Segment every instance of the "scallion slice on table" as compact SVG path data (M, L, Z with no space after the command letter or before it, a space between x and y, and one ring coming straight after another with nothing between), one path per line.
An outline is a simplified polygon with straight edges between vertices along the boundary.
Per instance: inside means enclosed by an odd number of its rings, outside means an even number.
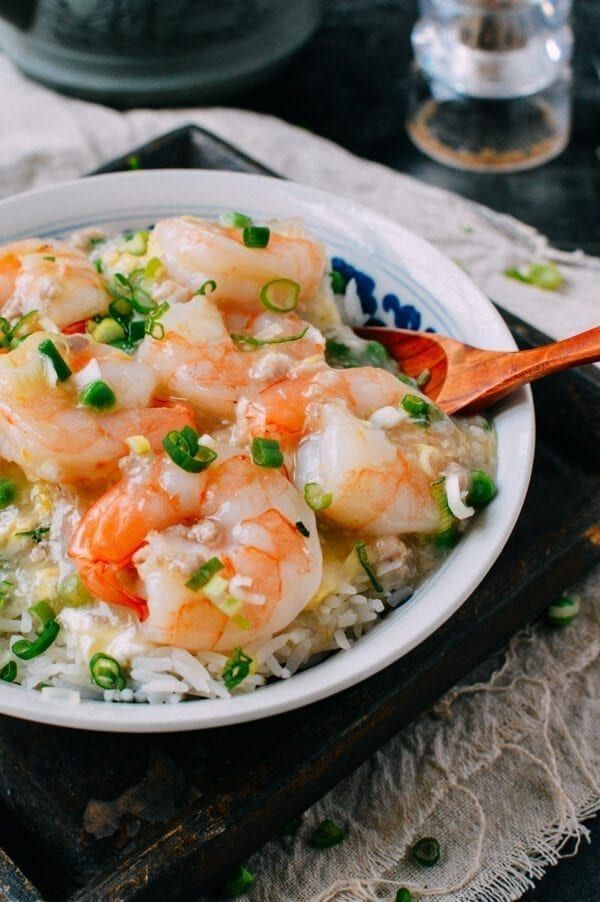
M255 437L252 442L251 449L252 461L259 466L269 468L278 468L282 466L284 458L277 440L270 439L259 437Z
M163 440L162 444L164 449L176 465L188 472L197 473L207 468L217 457L216 451L198 443L198 434L190 427L186 426L180 431L174 430L168 433Z
M580 601L578 596L562 596L549 607L547 611L547 617L551 625L557 627L564 627L571 623L577 616L580 610Z
M365 542L359 539L354 545L358 559L372 586L377 592L383 592L384 590L376 575L368 556Z
M279 313L285 313L290 312L296 308L300 291L300 284L289 279L282 278L273 280L264 285L260 290L259 297L262 304L268 310Z
M197 295L203 296L211 293L215 291L217 287L217 284L214 280L210 279L205 281L195 293Z
M564 278L555 263L534 263L530 265L526 271L516 268L510 268L504 271L505 276L527 284L533 285L547 291L555 291L563 284Z
M94 655L89 662L89 668L92 681L101 688L107 690L117 689L122 690L126 686L126 681L119 663L116 659L109 655L100 652Z
M330 819L325 819L313 832L309 841L311 846L320 849L328 849L340 843L345 840L347 835L345 830Z
M231 333L230 337L237 343L248 346L250 348L259 348L267 346L289 342L293 342L302 339L310 327L308 325L302 332L292 335L275 337L268 339L260 339L253 336L249 336L237 333Z
M243 242L246 247L262 249L268 245L270 237L270 230L268 227L246 226L243 230Z
M101 380L95 380L90 383L80 392L79 399L84 406L92 408L99 411L108 410L116 404L116 395L110 386L105 382Z
M213 575L223 569L224 565L217 557L213 557L201 565L195 573L186 581L185 586L193 590L198 590L204 587L209 582Z
M39 353L49 359L55 371L58 382L62 382L69 378L72 374L71 369L63 358L51 339L44 339L38 346Z
M324 510L331 506L333 500L333 496L331 492L324 492L323 488L317 483L306 483L303 492L306 503L313 511L319 511Z
M480 470L475 470L471 472L466 504L476 508L480 508L488 504L495 496L497 492L496 486L493 479L484 471Z
M0 669L0 680L7 682L14 682L17 675L17 666L15 661L11 660Z
M254 876L247 868L240 866L221 887L221 893L226 898L234 898L244 894L254 882Z
M3 477L0 480L0 509L2 509L13 503L16 498L17 492L16 484L10 479Z
M48 649L57 637L60 628L58 623L53 619L48 622L44 627L42 631L33 642L26 639L19 640L13 644L11 650L14 655L24 660L29 660L38 656Z
M417 863L427 867L433 866L439 862L441 853L440 846L438 840L432 837L424 837L416 842L412 848L411 853L413 858Z
M244 653L240 647L236 647L232 655L225 664L222 674L224 684L228 690L234 689L249 675L251 666L253 661L252 657Z
M235 228L245 228L253 226L253 219L242 213L233 211L223 213L219 218L220 224L226 227Z

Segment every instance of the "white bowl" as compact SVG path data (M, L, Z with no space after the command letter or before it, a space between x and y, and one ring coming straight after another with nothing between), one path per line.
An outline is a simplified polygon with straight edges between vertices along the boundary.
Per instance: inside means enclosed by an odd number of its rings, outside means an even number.
M460 268L415 235L368 209L331 194L289 182L252 175L203 171L163 170L97 176L19 195L0 202L0 243L29 236L57 236L98 223L116 230L147 225L159 218L176 213L215 217L223 210L241 210L259 220L300 215L310 230L325 242L332 256L340 257L373 279L374 286L362 278L363 296L384 322L401 324L421 317L419 329L428 327L481 347L515 350L515 343L498 313ZM40 722L87 729L130 732L161 732L213 727L247 721L284 712L338 692L380 671L426 639L460 607L488 572L509 537L522 506L530 478L534 447L534 411L529 388L517 392L499 406L495 416L498 439L498 498L480 514L466 536L406 604L393 611L349 651L340 652L288 680L271 683L250 694L224 700L191 700L176 705L114 704L85 700L74 706L10 684L0 684L0 712Z

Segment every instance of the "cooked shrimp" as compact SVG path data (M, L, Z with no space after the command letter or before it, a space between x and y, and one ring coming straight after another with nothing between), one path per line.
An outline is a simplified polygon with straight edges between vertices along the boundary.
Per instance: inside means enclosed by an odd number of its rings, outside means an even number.
M184 399L192 404L198 413L209 420L230 421L234 419L236 403L242 393L252 393L254 385L269 379L273 380L290 371L295 362L312 355L323 356L324 344L322 337L316 329L309 327L293 314L285 316L266 312L253 316L233 317L233 325L244 337L234 341L219 311L209 298L197 296L188 303L173 305L160 320L166 333L159 341L147 336L138 352L138 359L152 368L158 377L161 396ZM253 342L268 342L261 346ZM294 339L281 341L282 337Z
M299 301L312 297L317 290L325 268L325 252L322 245L309 237L289 236L272 231L266 248L251 248L244 245L241 229L226 228L214 223L190 217L178 217L159 221L152 232L149 243L149 253L162 260L171 278L194 290L198 290L206 280L214 280L216 288L211 296L213 300L254 308L259 302L259 294L265 284L275 279L290 279L300 285Z
M344 527L372 535L396 535L406 533L432 533L440 528L440 513L430 491L431 481L420 468L415 454L403 450L387 436L382 429L356 417L342 402L328 402L320 407L314 431L302 439L297 451L294 481L300 490L307 484L315 483L332 496L332 504L322 513L326 518Z
M167 432L193 422L189 411L184 406L152 407L157 379L150 369L119 350L94 342L85 335L64 336L53 333L38 332L29 336L13 351L0 357L0 457L18 463L29 477L63 484L89 481L115 475L118 459L129 451L124 441L128 436L143 434L157 450ZM98 380L105 381L117 397L110 412L101 412L80 403L78 393L88 384ZM50 339L72 371L72 376L58 384L52 365L39 351L40 342Z
M99 275L83 253L58 240L28 239L0 247L0 308L4 317L15 317L36 310L43 316L47 316L60 329L93 316L106 310L111 299Z
M225 651L282 630L296 617L317 590L321 579L322 559L314 515L281 471L256 467L243 452L219 444L217 461L201 474L185 473L165 455L135 465L87 511L74 536L68 553L90 591L106 601L131 606L143 617L141 632L150 640L196 651L214 649ZM223 598L230 606L230 616L202 590L185 585L201 565L216 557L222 566ZM309 535L300 534L295 524L301 520Z

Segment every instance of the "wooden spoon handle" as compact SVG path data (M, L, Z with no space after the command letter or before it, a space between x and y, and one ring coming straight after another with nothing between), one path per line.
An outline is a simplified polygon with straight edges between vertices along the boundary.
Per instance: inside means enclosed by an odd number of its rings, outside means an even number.
M516 353L510 356L512 365L510 371L515 385L534 380L570 367L591 363L600 360L600 327L596 327L566 339L533 349Z

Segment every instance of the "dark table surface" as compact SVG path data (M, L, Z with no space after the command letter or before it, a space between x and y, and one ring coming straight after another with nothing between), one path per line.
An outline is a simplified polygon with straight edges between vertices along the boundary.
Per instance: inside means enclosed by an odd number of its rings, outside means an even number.
M575 0L573 19L575 37L573 130L570 145L558 159L533 171L501 175L473 174L446 168L427 158L412 145L404 129L407 81L411 57L410 31L417 14L417 0L324 0L324 19L321 28L290 64L268 83L232 100L239 106L270 113L326 137L356 153L519 218L547 235L553 244L566 250L581 249L600 256L600 0ZM524 898L531 902L556 899L562 902L592 902L600 897L600 818L591 822L592 845L584 844L576 857L559 862Z

